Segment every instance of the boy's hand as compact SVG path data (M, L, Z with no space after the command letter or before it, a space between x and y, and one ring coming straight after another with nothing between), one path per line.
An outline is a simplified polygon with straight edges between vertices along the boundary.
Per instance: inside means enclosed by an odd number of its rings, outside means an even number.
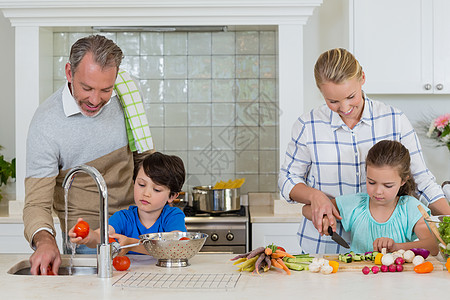
M116 239L120 245L121 246L138 243L139 241L138 239L130 238L124 235L123 235L115 233L114 234L110 234L109 237L112 238ZM118 256L122 256L124 255L129 251L133 249L135 247L130 248L121 249Z
M77 235L74 231L75 225L69 230L68 235L70 239L70 242L78 244L85 244L89 243L91 234L91 230L89 230L89 233L85 238L77 237ZM78 218L77 222L79 222L83 220L82 218Z
M382 250L382 248L387 248L385 249L389 252L393 252L398 249L395 248L396 244L393 239L385 237L381 237L383 238L377 238L373 243L373 250L376 251L381 252Z

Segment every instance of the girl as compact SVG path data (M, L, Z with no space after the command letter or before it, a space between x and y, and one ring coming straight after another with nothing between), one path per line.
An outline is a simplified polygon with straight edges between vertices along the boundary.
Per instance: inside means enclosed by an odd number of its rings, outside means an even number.
M436 240L429 230L417 206L421 205L429 212L427 208L415 198L411 196L415 189L415 184L410 169L410 158L409 151L399 142L395 141L383 140L374 145L369 151L366 160L366 176L367 193L362 193L337 197L331 201L342 217L341 223L345 231L351 232L351 250L357 253L363 253L369 251L380 251L384 248L391 252L401 249L422 248L428 249L433 256L438 254L438 246ZM304 205L303 212L307 217L311 217L311 205ZM324 217L323 221L324 231L329 227L328 218Z
M360 64L350 52L341 48L335 48L322 53L315 64L314 73L316 84L324 99L324 104L300 116L294 123L285 155L285 160L281 167L278 184L282 197L290 203L296 202L311 205L313 214L311 220L302 219L298 231L300 246L305 253L340 253L340 246L327 237L322 235L322 217L326 215L330 224L338 226L336 231L348 240L351 236L341 228L341 224L336 222L340 217L330 200L338 196L366 192L365 171L365 158L369 149L380 140L399 140L411 153L411 168L417 187L417 195L422 203L428 203L433 214L450 214L450 207L434 177L425 165L419 140L411 124L405 115L395 107L368 98L362 90L366 77Z
M181 190L185 180L185 170L183 162L179 157L167 155L157 152L147 156L138 163L135 168L133 177L134 183L134 200L136 205L131 206L127 209L120 210L112 215L109 219L109 234L111 238L117 239L122 246L137 243L140 235L144 234L161 232L180 231L186 232L185 220L185 216L181 209L169 205L178 195ZM73 231L75 227L71 227L69 234L71 243L84 244L91 248L95 248L100 242L100 229L93 231L91 230L86 238L77 237ZM144 247L142 245L127 249L140 253L148 254Z

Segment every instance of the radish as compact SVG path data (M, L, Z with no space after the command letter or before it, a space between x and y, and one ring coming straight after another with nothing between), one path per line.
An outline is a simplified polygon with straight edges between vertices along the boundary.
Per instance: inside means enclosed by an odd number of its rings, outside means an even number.
M368 266L364 266L366 267L363 267L362 272L364 275L368 275L370 272L370 268Z
M392 264L388 266L389 272L396 272L397 270L396 265L394 264Z
M396 265L403 265L405 261L402 257L397 257L394 262L395 262Z
M383 264L380 268L381 272L387 272L388 270L388 266L384 265Z
M402 272L403 270L403 265L399 264L397 265L396 266L396 271L398 272Z
M371 270L373 274L377 274L379 271L380 270L378 266L373 266L371 269Z

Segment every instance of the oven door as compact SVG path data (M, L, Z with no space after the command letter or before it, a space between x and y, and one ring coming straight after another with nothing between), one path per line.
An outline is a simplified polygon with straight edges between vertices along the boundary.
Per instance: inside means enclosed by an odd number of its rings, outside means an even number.
M247 240L248 235L246 223L186 223L187 231L192 232L199 232L208 234L208 237L200 252L229 253L238 254L247 252L248 243Z

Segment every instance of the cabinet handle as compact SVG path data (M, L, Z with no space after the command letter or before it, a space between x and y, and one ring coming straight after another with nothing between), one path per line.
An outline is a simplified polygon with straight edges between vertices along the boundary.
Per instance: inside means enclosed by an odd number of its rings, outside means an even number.
M437 90L442 90L443 88L443 84L437 84L436 87Z
M425 84L424 86L425 90L430 90L432 88L431 84L427 83L429 84Z

